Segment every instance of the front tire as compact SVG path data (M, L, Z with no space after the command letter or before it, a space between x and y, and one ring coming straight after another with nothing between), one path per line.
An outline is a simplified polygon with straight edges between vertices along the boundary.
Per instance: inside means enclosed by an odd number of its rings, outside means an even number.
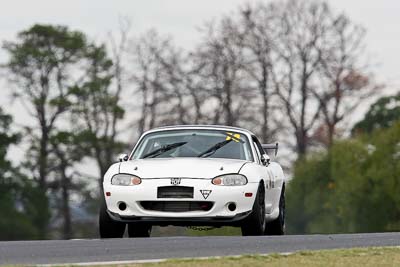
M285 188L283 187L280 198L279 203L279 213L278 218L273 221L267 223L265 231L266 236L267 235L284 235L285 233Z
M105 201L103 201L100 207L99 220L99 230L100 238L122 238L124 234L126 226L126 224L112 220L109 215L108 215Z
M128 226L128 235L130 238L141 237L150 237L151 233L152 227L151 225L134 223L129 223Z
M265 190L263 184L260 184L258 189L256 198L253 207L252 212L243 222L241 228L243 236L259 236L264 234L266 226L265 213Z

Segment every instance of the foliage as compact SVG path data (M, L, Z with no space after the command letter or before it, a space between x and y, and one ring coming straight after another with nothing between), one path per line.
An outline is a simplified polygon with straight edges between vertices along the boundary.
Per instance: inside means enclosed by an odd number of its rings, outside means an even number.
M37 24L24 31L20 32L15 42L5 42L3 47L8 52L9 58L5 66L10 75L9 80L15 87L14 96L21 100L29 115L33 117L35 123L29 127L28 133L34 146L29 149L31 155L29 162L33 176L39 181L41 187L46 188L49 170L53 166L49 166L49 141L52 131L56 128L56 124L60 119L61 115L67 111L70 105L68 97L70 87L76 83L76 70L85 50L86 40L83 33L75 31L70 31L67 27Z
M26 129L26 140L30 145L23 162L24 170L35 180L34 185L40 187L44 195L49 198L49 203L57 203L57 208L53 210L52 215L64 218L63 236L68 239L72 234L70 207L71 194L84 194L84 183L77 181L75 165L87 157L100 158L103 163L100 167L103 175L110 162L109 158L115 155L114 149L117 143L114 139L116 135L116 121L107 118L121 119L124 114L122 108L116 105L118 98L109 94L108 89L114 74L110 70L113 62L108 58L106 48L102 45L96 45L88 41L84 33L72 30L63 26L37 24L19 33L15 42L5 42L3 47L8 53L9 57L5 67L9 74L9 81L15 88L13 93L16 98L21 101L27 112L33 119L30 125L24 125ZM48 221L43 221L40 235L41 239L48 235ZM87 153L87 148L95 147L97 152ZM38 205L39 210L47 211L47 207ZM84 103L83 109L77 109L78 103ZM42 220L48 219L49 216L41 216ZM92 125L81 123L82 119Z
M396 95L383 97L379 99L373 104L365 115L363 120L362 120L355 125L352 130L353 134L367 133L371 133L375 129L387 128L391 126L396 121L400 120L400 93Z
M291 232L301 233L305 232L309 232L309 222L316 221L322 214L327 212L325 207L319 206L314 203L324 203L322 198L326 198L326 190L328 189L329 179L327 164L327 159L319 154L317 154L309 159L302 158L298 160L295 166L295 178L289 182L288 191L286 195L287 201L287 230Z
M377 131L369 136L362 136L356 139L345 140L336 142L328 152L316 154L298 160L295 167L293 180L289 184L287 196L288 202L287 206L288 212L288 230L293 233L369 232L378 231L398 231L400 227L400 182L399 178L400 170L400 122L396 122L391 128Z
M7 115L0 108L0 215L0 240L32 239L40 237L38 230L48 216L48 210L44 209L47 200L44 196L43 191L38 188L29 180L20 173L6 158L9 146L17 143L19 139L19 135L11 133L9 129L12 120L11 116Z
M125 111L121 104L122 90L119 86L115 90L112 86L113 74L113 61L108 57L106 47L102 45L100 46L91 45L87 47L85 56L87 61L87 65L85 70L86 76L82 83L72 88L71 93L73 97L71 108L72 128L77 137L76 142L80 147L84 155L93 158L97 163L99 170L99 182L102 183L102 178L110 165L112 164L117 153L121 152L123 146L121 141L117 140L119 131L119 123L124 117Z

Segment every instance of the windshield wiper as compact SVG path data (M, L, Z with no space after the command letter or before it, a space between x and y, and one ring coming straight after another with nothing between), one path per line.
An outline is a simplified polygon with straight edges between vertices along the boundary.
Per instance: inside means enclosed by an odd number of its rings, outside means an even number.
M153 158L158 156L168 151L176 148L186 144L188 142L176 142L178 143L173 143L165 145L155 150L144 155L142 158L146 158L151 157Z
M205 151L199 154L197 157L208 157L215 153L216 151L226 145L234 139L230 139L228 140L227 140L217 143ZM206 155L208 156L205 156Z

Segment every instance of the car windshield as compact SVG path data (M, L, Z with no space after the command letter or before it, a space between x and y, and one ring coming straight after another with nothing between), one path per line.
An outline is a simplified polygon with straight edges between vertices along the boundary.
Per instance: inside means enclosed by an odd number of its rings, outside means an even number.
M223 158L253 161L253 159L248 139L245 135L233 131L215 130L191 130L169 130L150 133L144 136L136 148L132 157L133 159L154 158L189 157L214 158Z

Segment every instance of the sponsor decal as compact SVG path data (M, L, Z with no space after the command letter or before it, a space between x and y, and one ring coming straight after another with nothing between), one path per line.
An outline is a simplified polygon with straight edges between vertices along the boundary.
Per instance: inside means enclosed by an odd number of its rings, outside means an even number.
M239 134L235 134L228 132L227 133L226 140L231 140L231 139L236 142L239 142L241 137L241 135Z
M201 194L203 195L204 199L207 199L211 193L213 191L211 190L200 190Z
M171 178L171 185L179 185L181 182L181 178Z

